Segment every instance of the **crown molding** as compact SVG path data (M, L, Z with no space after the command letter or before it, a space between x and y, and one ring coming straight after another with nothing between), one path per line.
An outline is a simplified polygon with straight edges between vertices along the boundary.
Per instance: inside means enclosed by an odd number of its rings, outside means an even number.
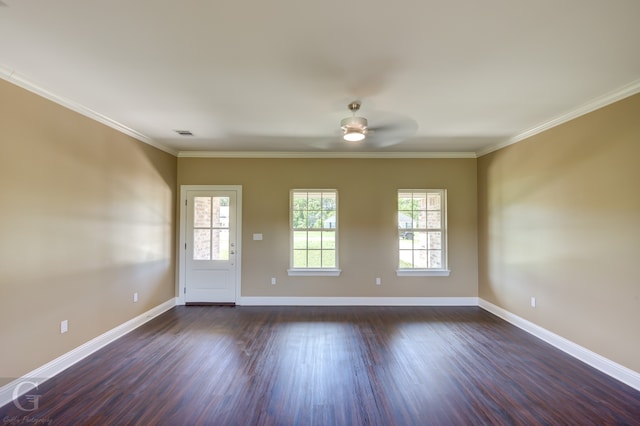
M478 151L475 156L479 157L513 144L520 142L538 134L589 113L621 100L636 94L640 92L640 78L630 83L604 95L597 97L573 110L518 134L505 141Z
M96 121L133 138L177 157L178 152L171 148L164 146L151 138L136 131L73 100L54 93L38 85L24 77L7 68L0 66L0 78L6 81L38 95L64 107Z
M177 156L183 158L289 158L353 158L376 159L400 159L423 158L476 158L475 152L280 152L258 151L180 151Z

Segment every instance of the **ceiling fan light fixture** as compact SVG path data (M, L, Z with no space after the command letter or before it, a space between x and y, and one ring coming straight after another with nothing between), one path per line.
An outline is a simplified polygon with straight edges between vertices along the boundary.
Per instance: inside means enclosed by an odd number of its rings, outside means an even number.
M345 141L352 142L358 142L364 140L366 136L363 132L358 129L349 129L344 133L343 138Z
M355 116L346 118L341 121L341 128L343 131L343 140L351 142L356 142L364 140L366 136L368 123L366 119L362 117Z

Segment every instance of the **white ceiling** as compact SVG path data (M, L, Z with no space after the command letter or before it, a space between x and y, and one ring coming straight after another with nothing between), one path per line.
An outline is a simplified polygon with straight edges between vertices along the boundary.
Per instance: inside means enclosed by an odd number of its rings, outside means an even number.
M0 76L170 151L351 152L482 153L610 101L640 91L640 0L397 0L393 1L337 0L206 1L184 0L1 0L0 5ZM349 115L346 104L355 98L363 101L362 113L372 127L393 124L403 130L388 137L382 131L357 146L339 140L339 120ZM178 136L174 130L190 130L194 136Z

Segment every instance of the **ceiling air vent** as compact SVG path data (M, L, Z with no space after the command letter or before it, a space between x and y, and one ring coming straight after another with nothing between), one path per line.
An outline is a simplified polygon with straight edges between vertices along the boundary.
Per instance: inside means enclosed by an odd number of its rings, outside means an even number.
M182 136L193 136L193 133L191 131L187 130L175 130L175 132Z

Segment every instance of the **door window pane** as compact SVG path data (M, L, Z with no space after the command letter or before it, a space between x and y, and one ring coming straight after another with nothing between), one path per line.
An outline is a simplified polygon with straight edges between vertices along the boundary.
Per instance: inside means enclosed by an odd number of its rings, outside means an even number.
M213 197L212 204L212 221L213 227L224 228L229 228L229 197Z
M212 197L194 197L194 227L199 228L211 227Z
M212 229L212 255L211 260L229 260L229 229Z
M194 229L194 241L193 260L211 260L211 234L210 229Z

